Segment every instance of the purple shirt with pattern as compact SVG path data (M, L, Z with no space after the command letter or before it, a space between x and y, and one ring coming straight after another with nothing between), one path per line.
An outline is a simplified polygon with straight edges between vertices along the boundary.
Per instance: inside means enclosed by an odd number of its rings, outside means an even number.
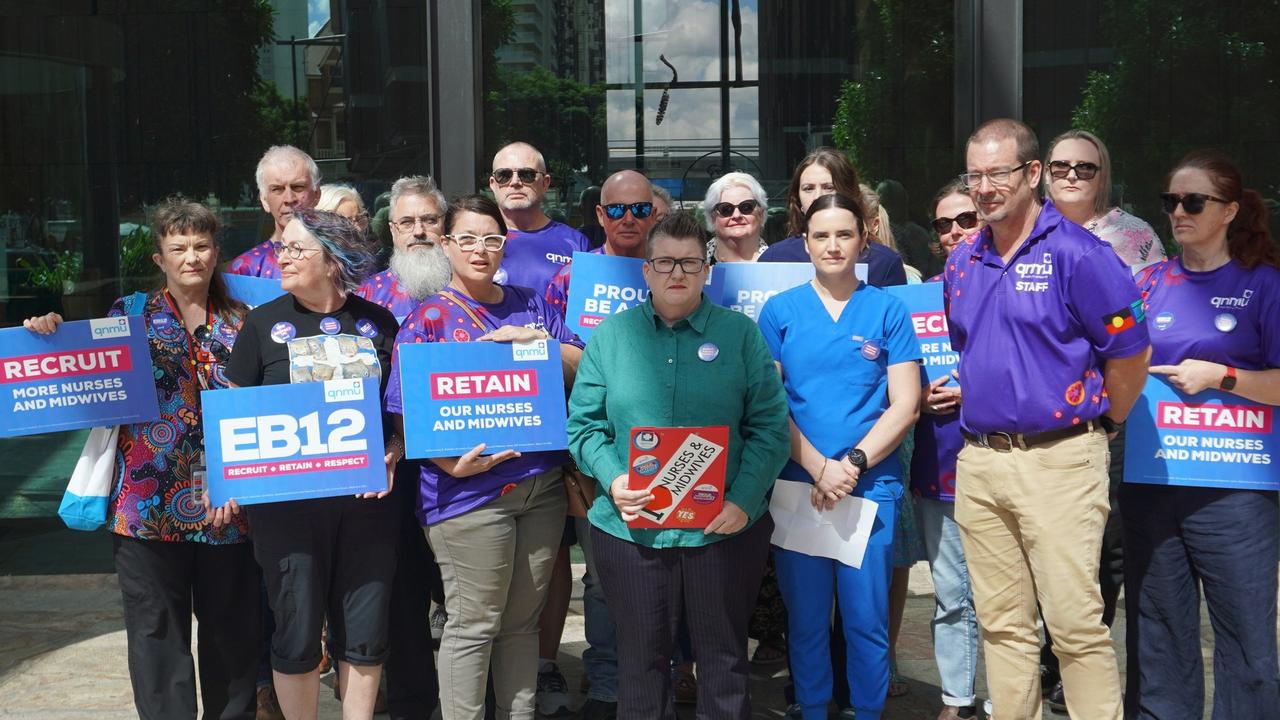
M272 240L268 239L234 258L228 265L225 271L233 274L273 279L281 278L279 264L272 245Z
M553 220L541 229L529 232L512 229L508 231L502 264L494 281L498 284L531 288L538 290L546 288L558 271L570 261L575 251L586 251L590 248L587 238L574 228Z
M384 398L384 407L389 412L403 415L398 349L404 343L433 342L470 342L497 328L508 325L532 327L546 330L553 339L582 348L583 342L564 325L562 314L548 307L542 297L528 288L507 286L502 300L494 304L481 303L456 292L452 294L463 301L482 322L483 327L475 322L453 302L440 294L425 299L405 319L396 338L396 350L393 354L391 375ZM571 461L567 451L523 452L520 457L502 462L489 471L460 479L450 475L429 460L421 462L420 481L420 498L416 516L422 524L428 525L463 514L496 499L511 486Z
M966 390L960 418L964 428L973 433L1013 432L1035 434L1076 425L1104 414L1110 406L1103 385L1103 367L1107 359L1127 357L1142 351L1149 341L1138 291L1128 271L1111 247L1078 225L1067 221L1049 201L1045 203L1026 241L1006 264L994 248L991 228L984 228L970 244L956 249L949 255L943 277L952 346L960 355L960 385Z
M407 317L421 301L409 293L392 270L388 269L369 277L355 292L361 297L387 309L398 319Z
M560 313L563 318L567 310L567 303L572 271L572 262L568 262L559 270L546 287L544 298L548 305ZM604 254L604 246L587 251L591 254Z

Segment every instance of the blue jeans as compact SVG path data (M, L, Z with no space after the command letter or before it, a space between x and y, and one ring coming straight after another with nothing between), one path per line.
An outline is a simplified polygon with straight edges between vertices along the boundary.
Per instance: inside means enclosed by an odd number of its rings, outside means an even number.
M585 518L575 518L577 537L585 558L586 572L583 578L584 590L583 596L585 636L588 646L582 654L584 672L590 683L587 698L613 703L617 701L617 674L616 627L597 577L591 543L591 525Z
M979 641L978 624L969 577L958 527L954 519L954 503L925 498L916 498L917 517L930 566L935 595L935 610L931 625L936 663L939 669L942 700L945 705L964 707L973 705L977 699L974 691Z

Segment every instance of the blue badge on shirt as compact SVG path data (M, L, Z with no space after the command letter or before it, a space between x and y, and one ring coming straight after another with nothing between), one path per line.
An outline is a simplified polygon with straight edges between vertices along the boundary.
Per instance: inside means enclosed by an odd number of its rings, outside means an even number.
M320 321L319 326L322 332L328 335L334 335L339 333L341 329L340 323L336 318L330 317L325 317Z
M503 285L507 283L508 277L508 271L504 268L500 267L496 272L493 279L493 283Z
M1217 330L1221 332L1226 333L1233 331L1237 325L1237 319L1233 314L1227 313L1221 313L1214 317L1214 325Z
M174 323L175 319L171 314L163 312L152 315L152 322L153 326L159 329L164 329L169 327Z
M369 338L375 338L378 334L378 330L375 324L370 320L366 318L363 318L357 321L356 326L357 331L362 335Z
M868 360L874 361L880 356L881 352L880 344L874 340L867 340L862 343L860 351L862 356Z
M281 344L286 343L295 338L296 334L296 327L291 323L282 321L275 324L272 328L270 334L271 338L276 342Z
M718 346L713 343L705 343L700 345L697 351L698 358L705 362L709 362L713 361L718 357L719 351Z
M1167 311L1163 311L1154 318L1153 324L1156 330L1162 331L1165 330L1173 324L1175 317L1173 313Z

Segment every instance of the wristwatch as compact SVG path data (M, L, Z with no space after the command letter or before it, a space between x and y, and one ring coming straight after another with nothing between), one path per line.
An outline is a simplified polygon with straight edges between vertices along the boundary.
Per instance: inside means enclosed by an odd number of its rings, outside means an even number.
M1124 423L1116 421L1112 418L1104 414L1098 417L1099 423L1108 435L1118 432L1122 428Z
M847 458L851 464L858 468L860 472L866 472L868 463L866 454L860 448L853 448L847 453Z
M1234 389L1237 383L1237 370L1233 367L1227 366L1225 374L1220 383L1220 389L1227 391L1235 390Z

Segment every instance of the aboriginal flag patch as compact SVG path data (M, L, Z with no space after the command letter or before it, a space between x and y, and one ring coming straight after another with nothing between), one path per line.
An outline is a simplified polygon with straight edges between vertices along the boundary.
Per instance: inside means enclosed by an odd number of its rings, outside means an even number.
M1134 327L1136 323L1144 321L1145 317L1142 301L1137 299L1127 307L1103 317L1102 321L1108 333L1114 335Z

